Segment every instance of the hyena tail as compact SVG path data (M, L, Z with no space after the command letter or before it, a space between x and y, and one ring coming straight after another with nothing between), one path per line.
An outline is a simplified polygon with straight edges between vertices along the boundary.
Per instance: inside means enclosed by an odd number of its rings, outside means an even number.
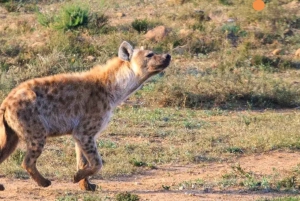
M14 151L18 143L19 138L18 137L17 135L7 123L4 117L4 114L1 110L0 113L0 164Z
M0 111L0 164L14 151L18 143L19 138L18 137L16 133L11 129L5 120L3 111ZM3 185L0 184L0 191L5 189L4 188Z

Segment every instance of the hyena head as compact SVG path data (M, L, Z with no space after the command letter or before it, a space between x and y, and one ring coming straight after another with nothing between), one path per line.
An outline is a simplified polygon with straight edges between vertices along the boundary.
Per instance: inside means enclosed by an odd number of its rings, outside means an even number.
M125 41L120 45L118 55L121 60L130 62L130 66L137 76L139 76L141 80L145 81L146 80L150 77L162 71L169 65L171 60L171 56L168 54L155 54L153 51L140 49L133 49L133 47L127 42Z

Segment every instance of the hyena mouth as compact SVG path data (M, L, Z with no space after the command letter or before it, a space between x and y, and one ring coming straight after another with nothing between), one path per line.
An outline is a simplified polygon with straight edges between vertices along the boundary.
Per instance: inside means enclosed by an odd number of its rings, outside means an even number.
M163 55L162 56L163 61L162 59L161 64L157 65L154 69L156 70L154 71L162 71L169 66L169 65L171 61L171 56L168 54L165 54Z

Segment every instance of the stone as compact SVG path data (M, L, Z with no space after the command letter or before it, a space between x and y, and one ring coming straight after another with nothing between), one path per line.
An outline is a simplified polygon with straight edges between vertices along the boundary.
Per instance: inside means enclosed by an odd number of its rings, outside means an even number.
M295 52L295 56L300 57L300 48Z
M278 48L272 51L273 56L274 55L278 55L282 53L282 49L280 48Z
M150 30L144 35L147 40L149 40L159 42L163 40L169 33L169 30L164 26L158 26Z
M182 55L187 51L187 45L182 45L184 46L177 46L177 47L173 49L173 52L177 54Z
M119 18L121 18L125 16L125 14L121 12L117 12L119 13L116 13L116 16Z
M86 57L87 62L88 61L91 61L92 62L96 60L96 57L90 55Z
M39 48L45 46L45 43L43 42L35 42L30 45L28 46L34 49Z

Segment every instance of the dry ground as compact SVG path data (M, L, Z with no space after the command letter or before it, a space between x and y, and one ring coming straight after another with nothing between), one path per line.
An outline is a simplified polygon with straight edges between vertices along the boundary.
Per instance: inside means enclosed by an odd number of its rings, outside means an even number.
M190 180L195 180L201 178L214 181L219 178L225 173L230 172L232 164L239 163L245 170L254 172L256 174L267 174L276 168L279 172L289 171L300 162L299 153L295 152L276 152L258 154L237 158L234 163L210 163L195 165L180 166L175 164L171 164L162 166L158 166L158 169L150 170L146 170L143 174L127 177L120 177L110 180L92 180L100 186L96 194L100 193L108 197L112 197L117 193L127 191L139 195L142 200L149 200L153 201L158 200L170 201L177 200L184 200L188 201L197 200L226 200L230 201L247 200L255 200L265 198L271 198L285 196L297 196L290 193L278 192L256 191L246 191L241 189L235 188L218 189L204 186L202 189L193 190L179 189L177 184ZM31 180L22 180L1 178L0 181L5 184L6 190L0 193L0 199L5 201L16 200L22 201L37 200L55 200L66 195L75 196L85 193L79 190L77 185L70 182L63 182L53 181L52 185L48 188L40 188ZM170 186L170 190L163 190L161 185Z

